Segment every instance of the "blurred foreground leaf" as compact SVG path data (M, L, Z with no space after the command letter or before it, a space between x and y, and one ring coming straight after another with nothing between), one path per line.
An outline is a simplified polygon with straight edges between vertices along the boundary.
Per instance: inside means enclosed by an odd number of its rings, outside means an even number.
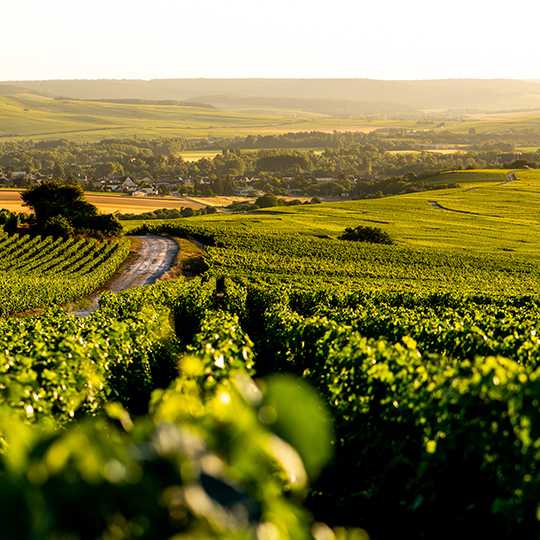
M273 432L294 447L301 456L310 477L314 478L331 457L333 433L331 420L325 405L314 390L306 383L299 379L284 375L276 375L264 380L264 398L258 413L262 422L268 425Z

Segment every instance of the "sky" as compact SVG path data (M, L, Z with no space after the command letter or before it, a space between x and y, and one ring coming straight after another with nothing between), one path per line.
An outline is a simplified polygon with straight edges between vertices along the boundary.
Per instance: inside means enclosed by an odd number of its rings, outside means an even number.
M537 32L540 9L538 0L277 0L2 0L1 19L0 80L85 79L112 78L247 78L251 77L417 79L456 78L507 78L540 79L540 41Z

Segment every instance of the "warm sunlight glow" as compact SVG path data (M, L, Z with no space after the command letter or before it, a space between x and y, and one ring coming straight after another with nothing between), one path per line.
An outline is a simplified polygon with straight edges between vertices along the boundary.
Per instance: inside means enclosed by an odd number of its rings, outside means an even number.
M540 79L540 69L537 62L540 52L537 30L540 5L532 0L456 0L452 2L380 0L376 2L357 0L196 0L95 0L91 2L76 2L65 0L7 0L2 3L2 59L0 63L0 80L68 78L159 78L210 77L363 77L383 79L454 78L507 78Z

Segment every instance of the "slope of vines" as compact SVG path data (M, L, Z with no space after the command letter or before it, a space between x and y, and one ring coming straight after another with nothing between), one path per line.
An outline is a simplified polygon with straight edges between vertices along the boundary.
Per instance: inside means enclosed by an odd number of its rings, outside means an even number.
M240 231L223 223L200 224L173 222L160 225L144 225L129 234L150 233L192 237L206 246L206 260L212 274L276 284L288 283L307 288L315 286L345 286L352 289L405 292L446 292L451 291L470 294L480 292L507 296L527 294L540 290L540 267L537 262L510 255L482 255L437 249L416 248L399 245L382 245L344 241L330 238L320 238L310 235L273 232Z
M115 272L128 255L130 247L129 241L123 239L105 242L92 239L68 239L23 235L1 235L0 240L0 316L40 307L68 302L91 293L108 280Z

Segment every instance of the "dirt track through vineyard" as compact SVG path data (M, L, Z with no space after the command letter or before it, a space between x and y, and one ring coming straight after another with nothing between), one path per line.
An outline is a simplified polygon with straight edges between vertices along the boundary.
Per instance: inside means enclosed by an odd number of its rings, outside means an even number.
M120 270L99 292L88 299L88 304L83 307L74 311L75 316L87 316L98 308L100 295L105 291L119 292L127 289L152 283L164 275L172 266L178 253L178 244L170 238L154 235L133 236L140 244L136 257L131 258Z

